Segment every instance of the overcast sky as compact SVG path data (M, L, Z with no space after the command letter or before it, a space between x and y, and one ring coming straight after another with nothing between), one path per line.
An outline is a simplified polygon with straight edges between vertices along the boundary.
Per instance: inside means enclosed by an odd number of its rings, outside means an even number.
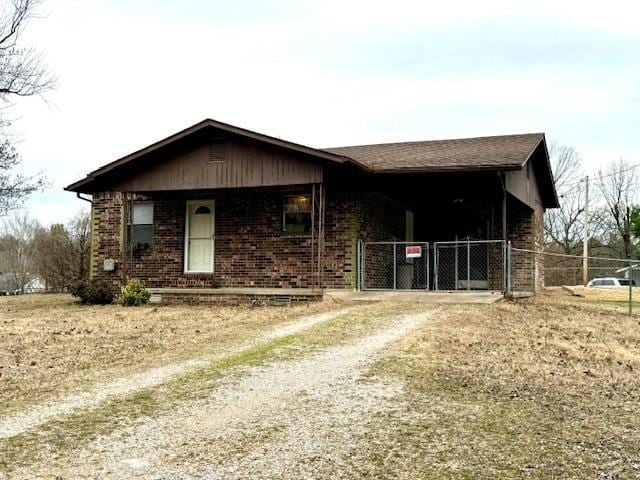
M572 145L581 153L590 172L619 157L640 164L640 2L535 1L431 2L422 0L368 1L329 0L309 1L47 0L44 18L32 22L22 40L43 52L60 85L45 98L20 99L10 112L27 172L44 171L52 186L44 193L34 195L27 205L30 213L45 223L65 220L84 205L72 194L62 188L102 165L208 117L315 147L545 131L549 140Z

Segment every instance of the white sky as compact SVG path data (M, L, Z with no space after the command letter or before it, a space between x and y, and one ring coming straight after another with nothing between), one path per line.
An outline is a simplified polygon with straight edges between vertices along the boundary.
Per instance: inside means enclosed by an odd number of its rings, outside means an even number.
M573 145L582 155L590 172L621 156L640 164L640 4L634 2L537 1L431 2L413 0L379 1L220 1L48 0L44 9L48 15L31 23L23 40L43 52L60 86L42 98L19 100L10 112L27 172L44 171L52 186L45 192L33 196L26 208L44 223L66 220L85 204L61 189L99 166L208 117L315 147L542 131L553 141Z

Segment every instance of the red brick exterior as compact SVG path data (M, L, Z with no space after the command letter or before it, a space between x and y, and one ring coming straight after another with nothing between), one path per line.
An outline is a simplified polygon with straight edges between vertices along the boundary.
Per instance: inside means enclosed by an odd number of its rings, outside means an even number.
M537 251L543 250L543 223L544 209L539 204L533 210L521 202L512 199L509 203L507 209L508 229L508 238L511 242L513 249L511 257L511 286L513 291L527 291L534 292L544 287L544 262L540 255L532 253L518 251L518 249Z
M154 246L147 251L136 252L125 262L123 255L125 224L123 197L116 193L102 193L94 196L93 209L93 241L92 272L94 278L106 281L116 287L122 282L125 268L127 277L141 279L150 287L213 287L310 288L314 286L311 263L311 237L293 237L282 234L282 207L284 194L311 193L311 186L298 187L238 189L199 194L200 198L214 199L215 205L214 274L184 274L184 251L186 199L195 196L154 196ZM402 237L404 230L404 211L385 199L369 194L334 191L328 188L326 195L324 259L324 288L355 288L357 261L357 242L361 231L364 238L385 240ZM115 259L116 268L113 272L103 271L104 259Z
M315 284L312 274L311 237L293 237L282 234L283 195L311 192L311 186L220 190L197 196L215 201L214 274L184 274L184 248L186 199L196 198L193 194L173 193L151 197L154 204L154 246L147 251L135 253L124 262L126 222L122 194L106 192L95 195L93 201L92 278L106 281L116 289L125 277L142 279L149 288L176 287L201 287L313 288ZM349 192L328 187L326 193L323 277L325 288L356 288L357 240L372 241L405 240L405 206L378 194L361 192ZM534 211L512 198L508 206L508 238L515 248L537 249L542 241L542 207ZM542 285L544 276L541 265L533 255L513 255L512 280L514 289L533 289ZM111 272L103 270L104 259L114 259L117 267Z

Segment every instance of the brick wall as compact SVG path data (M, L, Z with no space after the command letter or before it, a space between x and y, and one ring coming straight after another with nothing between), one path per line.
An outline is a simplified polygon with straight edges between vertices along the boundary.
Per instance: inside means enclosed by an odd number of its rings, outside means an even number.
M406 207L383 196L373 193L362 193L359 197L358 209L360 224L360 238L364 241L404 241L406 233Z
M510 199L507 209L507 232L513 248L537 251L541 251L543 244L543 224L544 208L538 204L534 210L514 199ZM512 252L511 284L513 291L536 291L544 286L544 262L540 255L524 252L518 252L517 250Z
M376 193L368 192L355 192L333 191L329 189L327 196L327 245L324 270L327 288L356 288L358 263L357 252L357 246L358 240L369 241L381 241L404 240L405 234L406 209L402 205Z
M309 288L313 286L310 237L288 237L282 235L282 201L285 194L310 193L311 186L227 190L201 195L201 197L215 200L215 274L184 274L185 196L155 196L154 200L154 246L148 251L134 254L129 276L142 279L150 287L220 287ZM355 288L357 273L357 240L374 241L405 240L405 206L379 195L369 192L351 192L329 186L326 195L324 259L323 266L325 288ZM95 194L92 214L95 227L92 254L92 270L94 277L108 281L116 288L123 278L123 252L125 225L122 196L115 193ZM532 212L514 201L509 210L509 236L515 247L532 248L531 238L534 226ZM114 272L104 272L102 266L106 258L116 259L117 267ZM523 265L518 271L524 273L528 271Z
M124 243L124 231L123 198L121 194L113 192L102 192L94 195L91 214L92 222L92 237L90 270L92 278L105 281L115 289L120 286L121 280L120 267L113 272L103 272L103 260L111 258L118 262L117 268L121 266L121 255Z
M184 274L185 198L173 196L156 196L150 199L154 201L154 245L150 250L133 253L129 276L141 279L150 287L260 287L309 288L313 286L311 258L311 237L288 237L282 234L282 210L283 194L310 193L311 187L297 187L226 190L200 196L215 200L215 245L214 250L215 272L211 274ZM356 259L358 233L362 225L367 225L368 236L379 236L384 229L384 202L370 198L368 194L358 194L328 189L326 197L324 258L323 265L325 288L351 288L355 286ZM125 223L122 195L115 193L95 194L92 214L95 228L92 253L92 270L94 278L105 280L116 287L122 280L124 264L123 253ZM116 259L117 269L111 273L102 270L103 261L108 258ZM380 210L379 218L373 222L364 220L365 212L370 212Z

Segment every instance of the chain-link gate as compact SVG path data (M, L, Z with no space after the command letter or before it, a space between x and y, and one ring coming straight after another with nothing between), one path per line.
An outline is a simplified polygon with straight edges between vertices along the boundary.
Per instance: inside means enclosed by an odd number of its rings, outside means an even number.
M425 242L360 242L360 280L359 285L362 290L429 290L429 244Z
M506 286L507 261L506 248L506 242L499 240L486 240L484 241L466 241L440 242L434 243L434 290L447 291L473 290L504 291Z

